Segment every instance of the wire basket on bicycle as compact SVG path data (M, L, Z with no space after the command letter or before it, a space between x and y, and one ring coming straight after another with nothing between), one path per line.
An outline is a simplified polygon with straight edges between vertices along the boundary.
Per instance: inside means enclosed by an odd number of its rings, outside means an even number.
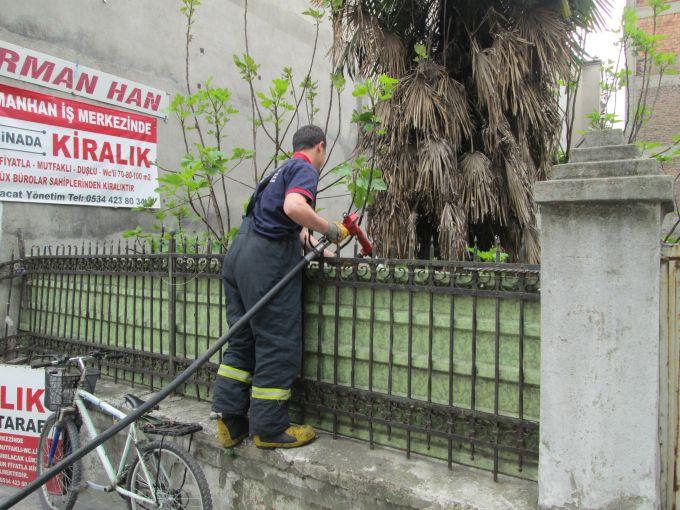
M88 368L83 376L69 367L53 367L45 370L45 390L44 403L46 408L55 412L62 408L73 405L74 399L81 377L83 377L83 387L86 391L93 392L97 381L100 375L100 371L95 368Z

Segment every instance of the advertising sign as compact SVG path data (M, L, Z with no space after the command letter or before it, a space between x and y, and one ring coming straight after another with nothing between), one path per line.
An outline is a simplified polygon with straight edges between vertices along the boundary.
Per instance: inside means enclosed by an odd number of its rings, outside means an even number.
M169 104L169 96L166 92L94 69L2 41L0 41L0 75L14 79L70 93L74 95L88 98L159 117L166 117L166 110Z
M0 370L0 484L23 487L36 478L36 456L39 440L44 424L51 412L44 407L44 371L22 366L1 365Z
M146 199L154 198L158 207L156 154L157 150L157 120L148 116L120 111L12 87L0 84L0 201L34 202L119 207L133 207L141 205Z

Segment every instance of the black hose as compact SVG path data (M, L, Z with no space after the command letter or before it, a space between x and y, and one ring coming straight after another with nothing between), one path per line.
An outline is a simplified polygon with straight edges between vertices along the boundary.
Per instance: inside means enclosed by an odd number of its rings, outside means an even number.
M131 424L171 394L176 388L184 383L225 344L232 335L240 329L300 271L310 262L319 257L331 242L323 238L306 256L230 328L228 332L217 340L214 345L198 358L183 372L161 390L152 398L121 420L100 434L91 442L72 453L33 481L20 491L0 503L0 510L7 510L28 496L56 475Z

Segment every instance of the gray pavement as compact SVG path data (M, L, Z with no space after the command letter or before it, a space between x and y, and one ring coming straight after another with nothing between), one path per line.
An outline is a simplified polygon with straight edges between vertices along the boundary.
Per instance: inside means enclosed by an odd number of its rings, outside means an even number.
M83 490L79 496L73 510L122 510L128 508L124 500L119 496L115 494L105 494L90 490ZM33 493L25 499L12 508L18 510L41 510L42 508L37 493ZM0 502L11 495L16 493L20 490L12 487L0 485Z

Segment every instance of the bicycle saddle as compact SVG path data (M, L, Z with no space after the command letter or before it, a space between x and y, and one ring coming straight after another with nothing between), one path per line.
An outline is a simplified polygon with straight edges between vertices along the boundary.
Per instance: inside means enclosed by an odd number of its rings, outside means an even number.
M145 403L145 401L139 397L133 394L129 393L124 395L124 399L127 404L133 409L135 409L139 407ZM152 408L157 409L160 407L157 405Z

